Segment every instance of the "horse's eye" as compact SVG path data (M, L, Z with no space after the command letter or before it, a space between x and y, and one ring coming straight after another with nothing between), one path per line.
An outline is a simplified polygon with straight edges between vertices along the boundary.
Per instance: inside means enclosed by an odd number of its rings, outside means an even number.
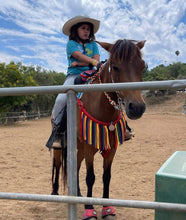
M113 66L113 69L115 72L119 72L119 68L117 66Z

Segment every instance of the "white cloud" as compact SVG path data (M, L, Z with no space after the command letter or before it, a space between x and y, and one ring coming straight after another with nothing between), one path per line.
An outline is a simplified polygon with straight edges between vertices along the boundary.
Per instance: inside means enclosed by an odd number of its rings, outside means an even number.
M19 62L19 60L20 58L16 56L13 56L7 53L4 53L0 52L0 62L2 63L6 63L7 64L11 61Z
M96 34L97 40L104 41L113 42L119 38L123 38L139 40L148 40L143 50L145 55L145 59L149 64L150 67L160 64L165 59L167 64L175 60L174 50L180 50L179 60L185 63L186 57L185 41L186 29L186 21L181 20L185 14L186 4L185 0L158 0L154 1L144 0L132 0L128 1L124 0L93 0L56 0L46 1L40 0L36 1L32 0L24 0L8 1L0 0L0 19L12 25L5 27L0 25L0 45L3 41L3 51L5 52L0 54L0 59L3 60L3 54L10 58L20 59L24 62L26 59L32 61L45 64L47 68L66 71L67 64L66 59L65 45L68 39L61 33L61 29L65 21L74 16L82 14L101 20L100 31ZM104 59L107 57L107 53L101 50L101 58Z

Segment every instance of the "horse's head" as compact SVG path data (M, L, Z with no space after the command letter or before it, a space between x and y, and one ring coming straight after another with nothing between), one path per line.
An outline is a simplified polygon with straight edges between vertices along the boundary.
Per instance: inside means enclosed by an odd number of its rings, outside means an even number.
M142 81L142 72L145 66L145 63L142 58L141 51L140 51L143 47L146 41L137 42L130 40L118 40L115 44L111 44L103 42L97 42L111 54L105 66L105 72L104 77L102 80L106 83L110 82L114 83L129 82L138 82ZM141 91L137 90L125 90L123 91L119 91L117 96L120 98L125 106L125 110L127 115L130 119L137 119L141 117L145 110L145 104L141 94Z

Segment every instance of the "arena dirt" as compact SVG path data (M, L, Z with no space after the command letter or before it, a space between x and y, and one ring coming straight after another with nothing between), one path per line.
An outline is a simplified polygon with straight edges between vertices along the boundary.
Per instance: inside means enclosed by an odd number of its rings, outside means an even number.
M136 134L134 139L125 143L119 147L112 166L112 177L110 189L110 198L154 201L155 197L155 174L166 160L176 151L186 151L186 116L182 114L176 115L175 114L155 113L151 114L147 111L142 118L136 121L129 120L129 124L134 129ZM52 158L49 152L45 146L46 141L51 131L50 122L50 117L33 121L20 122L16 125L0 126L0 192L30 193L51 194L51 180ZM43 202L14 201L8 200L0 200L0 220L40 220L67 219L67 211L68 209L66 204ZM154 220L154 211L150 210L116 207L117 220ZM102 157L98 153L95 158L95 164L96 180L94 188L93 197L102 197ZM83 195L86 196L85 175L85 167L83 162L80 175L80 182ZM78 205L78 218L80 219L83 212L83 205ZM101 206L95 206L101 220ZM60 194L63 195L67 193L63 191L62 184L60 184Z

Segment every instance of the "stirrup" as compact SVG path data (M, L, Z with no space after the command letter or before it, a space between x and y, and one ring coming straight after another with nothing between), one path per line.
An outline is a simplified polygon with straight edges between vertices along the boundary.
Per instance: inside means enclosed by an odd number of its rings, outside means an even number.
M50 148L48 149L50 150L53 146L54 143L60 143L57 145L63 145L64 147L65 143L65 132L59 132L60 127L55 125L54 124L52 131L52 132L46 144L46 147Z
M85 209L84 214L83 212L82 220L87 220L93 217L97 219L97 213L95 209Z
M57 126L54 126L52 130L52 132L46 144L46 148L47 146L50 150L51 149L55 139L55 137L57 133Z

